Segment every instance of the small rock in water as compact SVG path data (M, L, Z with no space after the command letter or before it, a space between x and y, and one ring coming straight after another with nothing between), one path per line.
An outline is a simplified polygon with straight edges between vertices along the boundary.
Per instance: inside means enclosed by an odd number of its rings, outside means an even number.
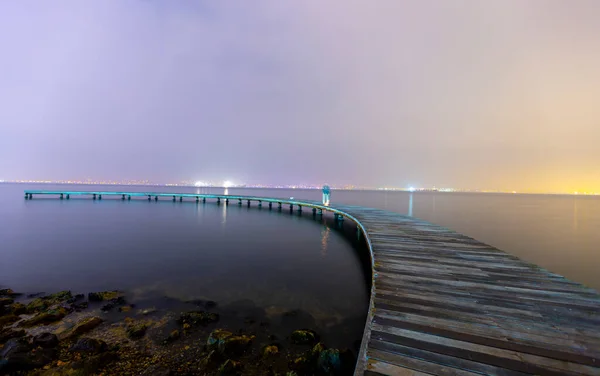
M57 346L59 342L58 337L54 334L48 332L44 332L37 335L32 338L31 343L35 346L39 346L45 348L53 348Z
M65 302L72 298L72 295L70 291L61 291L54 294L47 295L42 297L36 298L27 304L27 313L36 313L44 311L48 309L52 306Z
M103 301L107 301L123 297L123 292L115 290L111 291L93 292L92 292L88 294L88 300L98 302Z
M182 313L180 317L177 321L180 324L200 325L204 325L215 322L219 321L219 315L215 313L202 311L192 311L188 312Z
M128 337L132 339L138 339L144 336L149 326L145 323L137 323L133 322L128 325L127 332Z
M108 347L104 341L96 339L90 338L80 338L68 351L75 352L94 353L98 353L106 351Z
M207 346L209 350L214 350L219 348L224 342L226 338L230 337L234 334L230 332L222 329L217 329L213 331L212 331L209 336L207 340Z
M274 345L267 345L263 350L263 356L266 357L267 357L279 354L279 350L278 346Z
M42 312L29 319L24 321L19 325L25 327L30 327L40 325L46 325L60 320L66 316L69 312L63 307L58 307L56 308L47 310L46 312Z
M134 307L134 305L133 305L129 304L131 305L127 305L120 307L119 307L118 311L121 312L130 312Z
M291 336L291 340L293 344L307 345L311 345L319 341L319 337L317 333L309 329L303 329L292 332Z
M6 289L0 289L0 297L8 297L13 298L23 295L20 293L15 293L12 289L8 288Z
M109 311L118 306L122 306L126 304L126 300L122 297L119 297L108 300L108 303L104 305L101 309L101 310L105 312Z
M179 330L173 330L169 335L165 341L165 343L169 343L174 341L178 339L180 337L180 333Z

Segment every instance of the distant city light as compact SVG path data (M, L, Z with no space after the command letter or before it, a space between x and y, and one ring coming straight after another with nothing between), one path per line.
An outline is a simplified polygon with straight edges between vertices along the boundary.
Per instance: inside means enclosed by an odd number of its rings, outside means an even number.
M207 183L200 181L196 181L194 184L195 187L204 187L208 185Z
M223 187L228 188L233 186L233 183L230 181L226 180L225 182L224 180Z
M411 192L415 192L416 189L412 186L407 189Z

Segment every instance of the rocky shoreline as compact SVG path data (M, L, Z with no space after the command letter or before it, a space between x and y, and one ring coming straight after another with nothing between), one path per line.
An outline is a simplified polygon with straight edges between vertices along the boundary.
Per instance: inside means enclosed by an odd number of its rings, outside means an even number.
M268 320L257 321L250 316L239 318L239 322L225 322L217 311L217 303L212 301L193 301L194 310L159 310L149 307L143 309L129 303L124 293L120 291L91 292L86 295L63 291L46 295L23 295L6 288L0 290L0 374L47 376L88 375L277 375L285 376L318 375L352 375L356 356L349 350L328 348L314 329L299 327L292 330L283 338L278 338L270 329ZM282 315L293 316L298 312L290 311Z

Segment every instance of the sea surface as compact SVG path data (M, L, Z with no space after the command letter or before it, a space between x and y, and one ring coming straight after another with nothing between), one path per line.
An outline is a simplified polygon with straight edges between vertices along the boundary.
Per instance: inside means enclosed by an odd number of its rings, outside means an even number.
M332 347L356 349L362 336L368 305L370 276L361 260L368 255L367 247L356 237L356 227L348 223L341 227L328 218L314 218L309 212L301 215L264 208L220 204L213 201L197 204L193 201L173 202L168 199L148 202L145 198L122 201L104 196L102 200L72 197L68 200L38 196L31 200L24 200L23 189L51 189L68 187L1 184L0 192L0 285L26 294L70 290L75 294L109 290L124 290L128 300L142 308L167 302L216 301L220 315L238 314L243 322L257 326L270 325L276 337L283 338L293 330L307 327L316 331ZM119 190L125 187L70 186L69 190ZM127 187L127 190L148 191L148 187Z

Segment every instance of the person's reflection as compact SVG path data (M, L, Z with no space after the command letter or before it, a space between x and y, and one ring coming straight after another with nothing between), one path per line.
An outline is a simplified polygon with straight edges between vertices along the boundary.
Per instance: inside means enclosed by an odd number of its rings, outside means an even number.
M408 216L412 217L413 215L413 193L410 193L409 196L409 197Z

